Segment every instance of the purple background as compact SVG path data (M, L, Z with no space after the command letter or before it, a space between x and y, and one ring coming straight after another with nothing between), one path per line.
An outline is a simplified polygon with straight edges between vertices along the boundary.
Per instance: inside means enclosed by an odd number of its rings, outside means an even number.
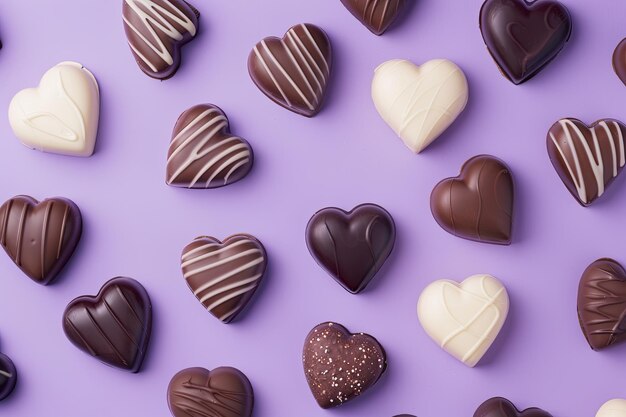
M102 92L101 122L95 156L83 159L29 151L14 138L5 115L0 118L0 200L24 193L39 199L60 195L73 199L84 213L85 231L77 252L54 286L39 287L22 274L5 255L0 255L0 350L11 356L19 369L20 382L13 396L0 404L0 415L13 416L168 416L165 391L171 377L183 367L232 365L246 373L255 386L255 417L324 416L384 417L406 412L421 416L471 416L478 405L491 396L506 396L520 407L539 406L559 417L591 417L606 399L625 396L626 345L595 354L586 344L576 320L576 295L579 276L591 261L607 255L626 263L624 240L626 185L621 177L592 208L581 208L561 183L546 155L545 132L560 117L577 117L588 122L605 117L626 118L626 90L610 68L613 49L626 34L624 0L566 0L574 20L574 35L563 53L535 79L518 87L501 77L484 47L478 27L479 0L418 0L406 17L382 37L373 36L335 0L194 1L201 14L201 35L184 49L182 68L172 80L161 82L148 78L137 67L125 42L119 1L50 0L0 1L0 108L7 109L11 97L22 88L34 86L48 68L64 60L78 60L96 75ZM470 81L469 105L451 129L421 155L413 155L376 114L369 92L373 69L384 60L403 57L418 63L434 58L449 58L461 66ZM135 375L105 366L74 348L61 331L61 314L66 304L77 295L94 294L107 279L119 275L134 277L145 285L153 301L155 316L152 342L143 370ZM425 334L416 319L415 306L420 291L433 280L447 278L459 280L476 273L490 273L504 281L513 306L500 337L476 369L467 368L439 349ZM399 229L394 252L366 293L349 295L317 266L304 244L305 223L316 210L331 205L348 209L365 201L381 204L392 213ZM457 174L464 160L479 153L490 153L509 163L517 185L514 242L509 248L469 242L449 235L436 224L429 211L429 192L440 179ZM245 60L252 45L266 35L282 35L288 27L301 22L316 23L326 30L333 43L335 64L326 106L317 117L309 120L278 107L259 92L248 77ZM167 187L163 181L166 154L174 121L184 109L204 101L218 104L228 115L235 133L249 140L257 156L252 174L241 182L220 190L190 191ZM239 232L253 233L267 246L270 263L267 279L243 317L232 325L223 325L201 307L187 287L179 270L179 252L198 234L224 237ZM318 408L307 388L299 358L304 337L313 326L329 319L376 336L388 351L389 371L372 391L347 406L326 412Z

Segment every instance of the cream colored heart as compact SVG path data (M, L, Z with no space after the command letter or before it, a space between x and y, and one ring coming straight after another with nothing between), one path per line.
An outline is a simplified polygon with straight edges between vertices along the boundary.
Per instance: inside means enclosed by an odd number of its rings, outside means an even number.
M498 335L507 317L509 306L509 299L506 289L500 281L493 276L482 274L472 276L460 283L449 280L439 280L432 283L425 288L419 298L417 308L418 318L426 333L447 352L470 367L474 367L488 350Z
M622 399L614 399L605 403L597 412L596 417L626 417L626 400Z
M77 62L62 62L46 72L42 78L38 87L22 90L14 96L9 107L9 121L14 133L23 144L30 148L48 152L77 156L89 156L93 154L98 128L100 99L98 83L92 73Z
M435 59L418 66L409 61L396 59L381 64L375 71L371 91L373 101L377 110L383 119L396 133L413 152L419 153L430 144L448 128L465 108L469 97L467 80L462 70L453 62L443 59Z

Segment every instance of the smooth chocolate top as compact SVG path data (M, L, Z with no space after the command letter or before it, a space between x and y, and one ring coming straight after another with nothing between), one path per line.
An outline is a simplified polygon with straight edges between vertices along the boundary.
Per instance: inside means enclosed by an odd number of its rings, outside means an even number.
M381 36L402 12L406 4L406 0L341 0L344 6L366 27L373 33Z
M478 408L474 414L474 417L553 417L549 413L538 408L530 408L520 412L509 400L499 397L493 398L486 401Z
M17 380L17 372L15 367L13 363L9 357L5 355L0 353L0 401L6 398L11 394L15 387Z

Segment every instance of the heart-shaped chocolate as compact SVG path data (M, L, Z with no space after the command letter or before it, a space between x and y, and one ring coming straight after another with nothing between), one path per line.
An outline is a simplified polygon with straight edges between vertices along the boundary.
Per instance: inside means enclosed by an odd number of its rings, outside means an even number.
M572 20L567 8L559 2L550 0L539 0L531 2L526 0L486 0L480 11L480 27L484 41L490 53L504 76L515 84L520 84L534 76L556 57L569 40L572 29Z
M465 162L458 177L445 179L436 185L431 194L431 211L436 221L443 229L456 236L479 242L507 245L511 243L511 236L514 196L514 186L511 173L507 166L499 159L486 155L479 155Z
M595 417L622 417L626 416L626 400L622 399L612 399L603 404L597 413Z
M241 371L230 367L220 367L211 371L198 367L181 370L173 377L168 387L168 402L171 413L175 417L251 417L254 401L253 391L250 381Z
M184 0L124 0L123 7L123 15L124 27L128 43L139 67L144 73L153 78L164 80L173 76L181 65L181 47L195 37L198 31L200 14L196 9Z
M8 397L13 391L15 387L17 380L17 372L15 367L13 363L8 356L0 353L0 401Z
M190 188L215 188L227 185L237 181L246 176L253 166L253 152L247 141L230 133L228 119L221 109L211 104L201 104L193 107L182 113L175 125L168 153L166 180L168 185Z
M349 212L333 207L320 210L309 220L306 230L306 243L311 254L322 268L326 270L341 286L351 293L358 293L364 289L382 266L390 254L394 246L396 233L393 218L384 208L374 204L361 204Z
M553 417L549 413L538 408L529 408L523 411L519 411L510 401L504 398L496 397L497 398L492 398L484 402L475 412L473 417Z
M253 81L262 92L274 102L287 109L307 117L312 117L318 113L323 103L332 65L332 53L330 41L323 30L312 24L300 24L290 28L282 38L268 37L257 43L251 52L248 59L248 70Z
M260 241L252 236L244 234L237 234L227 238L222 242L212 237L199 237L185 247L182 253L181 264L183 275L190 289L205 308L224 323L229 323L242 311L249 302L262 281L266 269L267 261L266 251Z
M356 18L373 33L377 35L382 35L401 13L405 5L405 0L340 0L343 4L352 14Z
M106 364L133 372L138 372L141 366L147 350L151 333L152 319L152 309L149 295L141 284L134 279L122 277L118 277L110 280L104 285L96 296L81 296L70 302L66 308L63 317L63 328L67 337L76 347Z
M341 405L356 398L375 385L386 369L387 364L385 350L374 337L363 333L352 334L342 325L331 322L327 322L314 327L309 333L305 340L303 352L303 363L306 379L313 395L320 407L329 408Z
M82 230L82 217L79 209L72 201L62 198L50 198L40 202L28 196L17 196L5 202L0 208L0 243L8 255L23 272L37 283L44 285L51 283L73 254L81 236Z
M603 195L606 190L622 170L626 162L625 144L626 128L621 122L611 119L606 119L598 121L589 126L577 119L566 118L558 121L551 127L547 136L547 148L550 159L557 173L569 191L583 206L587 206Z
M614 52L613 57L613 67L615 72L622 82L626 85L626 38L619 43Z

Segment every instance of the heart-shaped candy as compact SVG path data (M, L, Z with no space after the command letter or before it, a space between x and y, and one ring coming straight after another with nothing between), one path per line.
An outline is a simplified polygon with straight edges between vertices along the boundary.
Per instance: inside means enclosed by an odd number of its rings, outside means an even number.
M596 417L626 417L626 400L622 399L613 399L602 405L602 407L597 411Z
M615 72L621 81L626 85L626 37L618 45L614 51L613 58L613 67Z
M27 147L46 152L75 156L87 157L93 154L95 146L98 127L100 101L98 84L93 74L77 62L62 62L46 72L42 78L38 87L25 89L15 95L9 106L9 122L16 137Z
M378 112L383 119L413 152L419 153L441 135L456 119L465 108L469 95L467 80L462 70L453 62L443 59L435 59L418 66L409 61L396 59L383 63L376 69L371 88L372 99Z
M343 4L352 14L356 18L373 33L377 35L382 35L401 13L406 3L405 0L340 0Z
M510 401L504 398L496 397L497 398L492 398L484 402L476 411L473 417L553 417L549 413L538 408L529 408L523 411L519 411Z
M460 283L449 280L439 280L432 283L423 290L419 298L417 306L417 312L420 323L428 335L444 350L468 366L473 367L477 364L495 340L501 329L507 317L509 306L509 299L506 289L500 281L493 276L482 274L469 277Z
M0 401L8 397L13 391L15 387L17 380L17 372L15 367L13 363L9 357L5 355L0 353Z

